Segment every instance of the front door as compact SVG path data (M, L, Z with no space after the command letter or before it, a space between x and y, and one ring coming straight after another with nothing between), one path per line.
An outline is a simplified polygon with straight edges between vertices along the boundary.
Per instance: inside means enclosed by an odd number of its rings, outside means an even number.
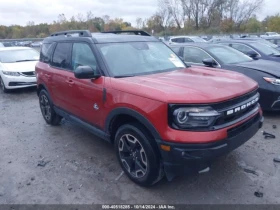
M73 86L69 87L71 95L71 100L67 102L70 103L73 111L73 114L76 115L83 120L98 127L101 127L103 107L103 90L105 79L102 75L99 79L79 79L75 78L73 72L71 78L69 75L68 80L73 82ZM80 66L90 66L95 72L101 74L98 72L98 66L97 61L92 49L89 44L82 42L78 43L74 43L72 51L71 62L72 69L74 72L76 68Z

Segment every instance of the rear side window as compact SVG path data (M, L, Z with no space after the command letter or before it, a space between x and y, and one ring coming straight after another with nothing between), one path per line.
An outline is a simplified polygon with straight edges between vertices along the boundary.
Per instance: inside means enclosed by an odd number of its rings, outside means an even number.
M191 42L195 42L189 38L185 38L185 43Z
M250 48L244 45L238 44L232 44L231 47L233 47L233 48L242 52L245 54L247 54L252 51L255 51Z
M55 45L55 43L44 43L42 46L40 53L40 61L46 63L50 63L51 59L52 52L53 48Z
M71 69L71 65L69 61L69 56L71 52L72 44L70 43L58 43L55 49L53 56L52 62L52 66L56 67L70 70Z
M185 41L185 39L183 38L175 38L171 39L172 42L179 43L184 43Z

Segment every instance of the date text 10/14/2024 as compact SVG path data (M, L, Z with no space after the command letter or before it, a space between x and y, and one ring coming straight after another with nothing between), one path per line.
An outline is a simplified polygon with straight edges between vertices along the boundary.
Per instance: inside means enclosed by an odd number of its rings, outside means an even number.
M102 209L131 209L164 209L171 210L176 209L175 206L171 205L102 205Z

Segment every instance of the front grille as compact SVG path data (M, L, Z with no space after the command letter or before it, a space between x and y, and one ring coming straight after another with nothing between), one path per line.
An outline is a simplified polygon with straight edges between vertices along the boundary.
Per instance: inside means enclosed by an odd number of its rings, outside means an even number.
M255 99L259 98L259 93L256 91L254 91L250 93L232 100L219 104L215 107L215 104L213 107L222 115L217 119L216 120L214 126L220 126L225 125L238 119L244 116L249 113L253 110L257 108L259 106L257 102L248 106L247 105L248 102L250 102ZM228 114L229 110L234 112L232 114ZM239 107L239 112L234 110L238 109ZM244 105L243 109L240 108L241 107L243 106ZM216 108L219 107L219 109Z
M232 99L224 102L220 102L215 104L211 104L211 108L212 107L216 110L220 110L224 109L228 107L230 107L247 100L252 97L256 95L257 93L258 95L258 91L257 89L253 91L245 94L243 95Z
M260 114L257 114L256 116L249 120L236 127L232 128L228 130L228 138L230 138L234 137L243 132L250 127L260 119Z
M35 85L38 83L36 82L9 82L8 86L22 86Z
M35 71L31 71L29 72L22 72L20 73L24 76L32 77L35 77Z

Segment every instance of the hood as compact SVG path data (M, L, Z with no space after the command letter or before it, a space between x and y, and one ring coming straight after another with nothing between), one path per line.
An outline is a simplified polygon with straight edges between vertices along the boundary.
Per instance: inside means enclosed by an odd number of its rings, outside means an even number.
M251 79L239 73L203 67L191 67L186 69L149 75L123 78L112 78L111 81L112 88L125 92L160 101L171 103L211 103L225 101L245 94L257 88L257 83Z
M35 71L35 65L36 65L38 61L26 61L28 62L24 62L8 63L2 63L3 67L4 65L5 70L15 72L26 72Z
M279 62L272 61L259 59L260 60L255 60L250 62L246 62L237 64L234 65L237 66L253 69L270 74L277 77L280 77L280 66Z

